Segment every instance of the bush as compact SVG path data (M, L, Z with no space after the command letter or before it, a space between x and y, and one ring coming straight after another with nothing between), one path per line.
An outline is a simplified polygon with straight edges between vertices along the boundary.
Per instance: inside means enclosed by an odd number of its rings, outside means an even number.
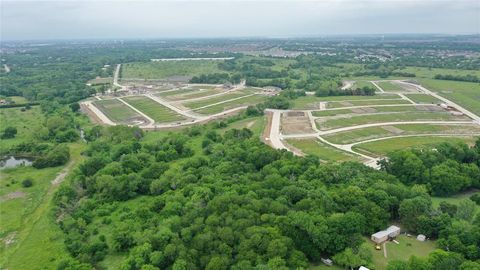
M38 169L40 168L53 167L63 165L67 163L70 158L70 155L68 146L64 145L57 145L44 156L42 156L38 158L33 162L32 166Z
M22 181L22 186L26 188L31 187L33 185L33 181L30 179L28 178Z
M480 205L480 193L475 193L477 194L472 194L474 195L470 196L470 200L474 201L477 205Z
M16 136L17 132L17 128L13 127L6 127L2 135L1 134L1 139L5 139L14 138Z

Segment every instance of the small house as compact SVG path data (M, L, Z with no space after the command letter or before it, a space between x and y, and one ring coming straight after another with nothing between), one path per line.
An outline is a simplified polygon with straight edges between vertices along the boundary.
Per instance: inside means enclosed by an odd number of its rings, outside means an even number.
M400 228L396 226L393 225L389 227L386 230L380 231L371 235L371 240L378 244L382 243L386 241L391 238L393 238L399 235L400 233Z
M371 270L368 268L363 266L359 266L361 267L357 270Z

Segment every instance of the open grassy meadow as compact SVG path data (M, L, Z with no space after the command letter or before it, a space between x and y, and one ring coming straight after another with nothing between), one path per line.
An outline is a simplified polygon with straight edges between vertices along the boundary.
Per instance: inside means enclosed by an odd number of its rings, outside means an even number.
M458 206L459 205L461 201L468 199L473 195L477 193L480 193L480 191L476 190L473 190L458 194L448 197L432 197L432 204L435 208L439 207L440 203L444 201L448 203L453 204ZM476 213L480 213L480 206L476 204Z
M159 123L162 122L170 122L182 120L186 119L181 115L164 106L153 100L147 97L143 96L132 96L123 98L122 99L134 107Z
M45 120L43 115L39 106L33 106L28 110L22 111L22 108L0 108L0 133L7 127L13 127L17 128L17 133L14 138L6 139L0 139L0 153L4 152L13 145L28 141L34 138L35 135L40 133L42 129L42 124Z
M70 145L71 160L68 165L53 168L37 169L30 167L19 167L5 170L1 172L0 183L1 208L0 231L0 237L2 241L0 251L0 268L5 269L51 269L52 265L56 265L61 259L69 256L64 245L64 235L60 230L51 211L52 207L51 200L55 191L60 185L52 185L52 181L61 170L69 170L79 163L83 158L80 154L86 149L84 144L76 143ZM26 188L20 184L25 178L30 178L34 181L32 187ZM6 245L6 239L11 239L10 243ZM13 199L12 194L17 194Z
M167 79L178 76L184 77L188 81L191 77L202 74L221 73L225 73L225 71L219 70L218 65L219 61L197 60L188 60L184 61L145 62L127 63L122 65L122 79L159 79L157 80Z
M408 237L404 235L400 235L396 238L399 244L392 242L388 242L385 244L387 251L387 258L384 257L383 245L381 250L376 250L374 245L372 241L366 240L369 242L363 245L370 245L373 256L373 262L376 270L386 270L388 262L395 260L399 260L406 261L413 255L420 257L427 257L436 247L436 242L428 240L424 242L420 242L414 237Z

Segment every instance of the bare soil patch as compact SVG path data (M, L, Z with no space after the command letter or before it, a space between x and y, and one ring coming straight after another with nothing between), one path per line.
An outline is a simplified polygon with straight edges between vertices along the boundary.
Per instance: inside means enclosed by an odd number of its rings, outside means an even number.
M367 107L365 108L355 108L350 110L354 113L360 114L365 113L374 113L378 111L374 108Z
M382 126L381 128L392 133L396 135L399 134L403 133L405 131L401 129L394 126Z
M290 134L314 133L314 131L311 126L309 118L305 114L304 112L289 112L287 113L283 113L281 119L281 129L282 133L287 135Z
M20 191L16 191L7 194L0 197L0 200L1 202L10 200L18 198L22 198L26 196L26 194L24 192Z

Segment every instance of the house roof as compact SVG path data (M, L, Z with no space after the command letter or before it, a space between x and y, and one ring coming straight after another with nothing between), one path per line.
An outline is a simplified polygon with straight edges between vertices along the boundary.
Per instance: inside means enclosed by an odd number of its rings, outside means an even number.
M400 228L396 226L393 225L389 227L386 230L380 231L376 233L372 234L372 237L378 238L382 238L386 236L387 236L392 233L400 230Z

